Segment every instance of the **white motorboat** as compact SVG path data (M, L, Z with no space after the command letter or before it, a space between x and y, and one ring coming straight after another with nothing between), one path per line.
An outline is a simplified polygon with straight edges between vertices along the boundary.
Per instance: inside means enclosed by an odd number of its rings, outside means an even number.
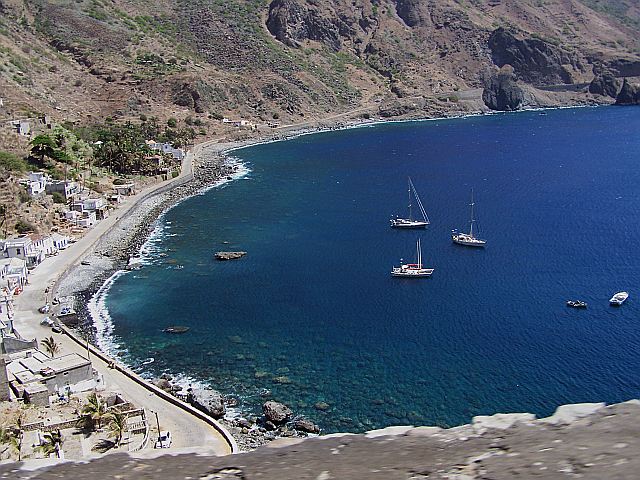
M409 202L408 206L409 214L408 218L401 218L397 216L389 221L392 228L405 228L409 229L424 228L430 224L428 217L422 203L410 178L408 178L408 192ZM422 219L413 219L412 206L413 199L414 197L421 213Z
M453 230L451 236L453 242L460 245L475 247L484 247L487 242L474 236L474 225L475 221L474 216L474 210L473 189L471 195L471 201L470 205L471 211L470 225L470 229L469 233L459 232L457 230Z
M624 292L619 292L614 294L609 301L610 305L615 306L619 306L623 304L627 299L629 295L628 292L622 291Z
M423 268L420 238L417 241L417 263L409 264L403 264L398 267L393 267L391 273L394 277L417 278L430 277L435 269L431 268Z

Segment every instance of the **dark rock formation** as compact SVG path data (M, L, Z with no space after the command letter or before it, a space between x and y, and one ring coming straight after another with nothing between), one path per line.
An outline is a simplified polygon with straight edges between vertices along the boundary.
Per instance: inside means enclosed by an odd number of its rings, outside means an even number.
M226 252L220 251L222 252L216 252L214 257L218 260L222 261L238 259L246 255L247 253L248 252L240 251L232 251Z
M608 96L612 98L616 98L620 87L619 81L616 78L611 72L605 70L597 73L589 86L589 93L605 96Z
M502 111L510 111L519 109L524 101L524 91L517 85L515 75L508 69L503 69L492 76L483 91L482 98L486 106L493 110Z
M419 25L422 21L420 9L420 0L396 0L396 12L400 18L404 21L407 26L413 27Z
M615 105L640 105L640 87L636 85L631 84L625 79L621 89L616 98Z
M621 77L635 77L640 76L640 60L616 59L617 60L610 61L606 63L606 67L615 75Z
M296 430L303 432L316 434L320 432L319 426L307 419L302 418L295 421L293 425Z
M292 418L293 414L290 408L283 404L273 401L268 401L263 404L263 411L266 421L270 422L277 426L287 422Z
M619 479L637 479L640 466L640 401L632 401L607 407L597 404L571 405L559 408L553 417L537 420L533 415L516 414L474 418L473 424L447 429L432 427L394 427L361 435L306 439L280 439L263 448L245 454L220 457L175 452L155 458L133 458L121 453L81 463L65 463L46 467L36 464L22 466L18 463L0 464L0 478L16 480L49 480L65 478L80 480L115 478L123 480L151 479L292 480L346 479L351 480L407 480L482 479L505 480L518 479L557 480L579 478L585 480Z
M488 43L491 53L493 62L499 67L509 64L513 67L518 78L534 85L569 84L574 83L569 68L576 70L584 70L584 66L576 56L561 48L536 38L529 38L521 41L503 28L498 28L490 35Z
M269 7L269 15L267 21L267 28L276 39L289 46L298 48L302 40L316 40L339 52L342 45L339 26L334 23L329 19L320 16L316 10L308 9L294 0L273 0Z
M187 396L187 402L199 409L209 414L214 418L218 419L223 417L226 412L223 396L220 393L214 390L190 390Z

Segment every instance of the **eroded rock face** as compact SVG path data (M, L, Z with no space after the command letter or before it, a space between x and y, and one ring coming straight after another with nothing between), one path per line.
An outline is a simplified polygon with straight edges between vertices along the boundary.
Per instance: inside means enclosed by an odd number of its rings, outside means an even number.
M413 27L419 25L422 21L420 9L420 0L396 0L396 11L398 15L408 26Z
M336 51L340 50L342 43L338 25L329 19L323 17L315 10L308 9L294 0L274 0L269 7L269 15L267 21L267 28L275 38L288 46L298 48L302 40L316 40L328 46Z
M524 101L524 91L517 85L515 75L509 71L502 70L492 76L483 91L482 98L486 106L493 110L502 111L511 111L519 109L522 105Z
M226 412L226 409L222 395L218 392L214 390L191 390L187 396L187 402L199 409L207 413L216 419L222 418Z
M303 432L316 434L320 432L320 428L316 424L311 421L307 419L302 418L295 421L293 426L297 430Z
M490 35L488 45L491 51L492 59L497 66L501 67L507 64L512 66L518 79L534 85L571 84L573 81L570 69L583 70L584 66L576 56L556 46L536 38L531 38L520 40L502 27L497 29Z
M640 86L630 84L627 79L625 79L621 89L616 98L615 105L640 105Z
M293 414L292 410L285 405L274 401L268 401L263 404L263 412L267 421L272 422L275 426L280 425L288 421L292 418Z
M589 93L616 98L620 87L619 82L611 72L607 71L603 71L597 73L589 86Z

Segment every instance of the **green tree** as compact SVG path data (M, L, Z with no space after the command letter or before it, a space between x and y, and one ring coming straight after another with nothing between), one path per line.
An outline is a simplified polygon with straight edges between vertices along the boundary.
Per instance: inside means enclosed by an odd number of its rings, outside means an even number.
M101 428L102 420L107 413L107 406L103 399L93 392L87 397L87 403L84 404L82 408L82 412L91 422L92 428Z
M119 412L115 412L108 415L109 423L108 422L109 436L116 440L116 446L119 447L121 443L124 432L127 431L127 419L125 415Z
M47 457L54 453L56 454L56 457L60 458L60 451L63 441L63 437L59 429L55 432L48 432L43 435L43 441L45 442L38 446L35 450L41 452Z
M30 143L31 147L31 154L34 158L39 159L39 165L44 166L45 162L45 158L53 159L56 153L57 147L56 141L53 138L46 134L40 134L33 139Z
M167 120L167 126L171 128L176 128L177 126L177 119L172 117Z
M47 353L53 357L60 352L60 347L59 345L52 336L44 339L40 342L45 349Z

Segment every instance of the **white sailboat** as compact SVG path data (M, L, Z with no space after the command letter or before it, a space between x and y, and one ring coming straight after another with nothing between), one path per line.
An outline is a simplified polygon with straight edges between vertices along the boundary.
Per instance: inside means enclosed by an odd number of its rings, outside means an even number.
M475 220L474 217L474 210L473 189L471 192L471 201L470 206L471 210L470 229L469 233L458 232L457 230L453 230L451 236L453 242L457 244L474 247L483 247L486 245L486 241L475 237L473 232Z
M408 179L408 192L409 202L408 206L409 214L409 218L401 218L397 216L391 219L390 222L392 228L406 228L410 229L423 228L430 224L428 217L410 177ZM412 212L412 203L414 196L423 219L414 219Z
M399 267L393 267L391 272L392 276L397 277L419 278L431 276L434 270L433 268L423 268L420 238L417 241L417 263L411 264L403 264Z

